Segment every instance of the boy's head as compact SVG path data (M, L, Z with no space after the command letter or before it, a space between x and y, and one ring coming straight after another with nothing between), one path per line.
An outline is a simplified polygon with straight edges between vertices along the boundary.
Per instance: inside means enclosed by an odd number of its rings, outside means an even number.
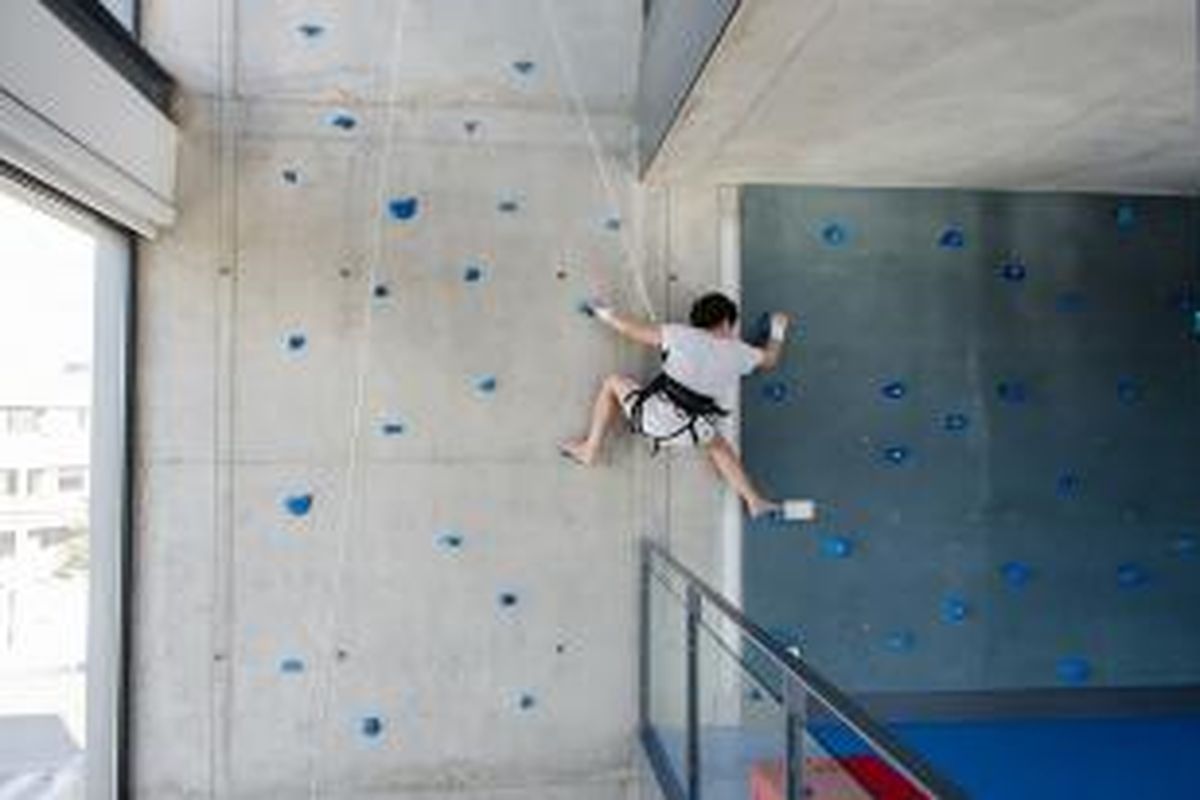
M711 292L697 299L690 310L690 323L695 327L700 328L719 335L729 335L733 333L738 317L737 305L725 295L717 292Z

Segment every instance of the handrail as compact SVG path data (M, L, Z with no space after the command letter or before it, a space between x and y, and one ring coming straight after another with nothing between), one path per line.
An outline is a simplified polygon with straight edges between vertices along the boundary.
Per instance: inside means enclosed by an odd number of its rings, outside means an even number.
M854 701L802 660L785 649L761 627L748 618L733 604L670 554L663 546L649 539L643 539L643 562L648 565L653 558L659 559L681 577L707 601L727 618L790 677L800 684L807 693L818 699L825 708L866 742L894 769L932 798L951 800L966 798L965 793L945 780L922 759L905 746Z

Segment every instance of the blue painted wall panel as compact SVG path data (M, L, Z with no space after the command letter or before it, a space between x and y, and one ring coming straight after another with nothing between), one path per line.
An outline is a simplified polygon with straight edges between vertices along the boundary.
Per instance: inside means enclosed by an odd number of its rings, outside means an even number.
M764 311L792 312L801 330L779 372L754 378L745 386L743 441L748 465L775 496L817 498L823 515L815 526L751 524L745 542L745 600L750 616L773 628L803 631L809 658L842 685L858 690L1006 689L1081 683L1103 686L1160 686L1200 682L1200 466L1200 343L1192 329L1200 302L1197 200L957 191L845 190L755 185L743 191L742 261L747 331ZM843 535L855 543L847 559L822 558L821 540ZM1025 564L1027 581L1005 581L1002 564ZM948 596L966 604L964 618L947 620L944 609ZM783 384L783 401L765 387ZM887 646L906 636L909 648Z

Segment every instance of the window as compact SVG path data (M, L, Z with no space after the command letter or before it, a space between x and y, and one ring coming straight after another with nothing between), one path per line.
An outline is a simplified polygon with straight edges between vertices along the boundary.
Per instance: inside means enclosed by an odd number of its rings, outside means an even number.
M19 471L14 469L0 469L0 496L16 496L19 492Z
M29 496L39 496L48 493L48 471L43 468L31 468L27 474L27 482L26 491Z
M52 528L41 528L30 531L30 537L38 541L44 550L82 536L86 536L86 531L81 529L74 529L66 527L54 527Z
M16 408L9 408L6 417L6 426L8 433L16 435L27 435L39 433L43 414L43 409L18 407Z
M58 472L58 491L65 494L74 493L80 493L85 491L86 483L86 467L76 466L60 468Z
M55 797L124 797L118 782L121 715L123 569L127 544L124 512L126 451L125 419L127 332L130 328L130 238L66 202L5 180L6 168L0 162L0 411L0 436L16 439L0 443L6 462L0 473L0 496L26 494L43 499L29 504L0 503L0 552L6 597L13 608L37 608L36 622L5 623L2 640L5 678L0 696L0 755L18 744L29 763L37 764L37 782L56 785ZM36 715L57 727L45 746L21 740L7 717ZM56 743L66 738L82 745L84 769L76 752L68 757ZM25 775L0 777L24 785ZM25 533L34 512L34 529Z

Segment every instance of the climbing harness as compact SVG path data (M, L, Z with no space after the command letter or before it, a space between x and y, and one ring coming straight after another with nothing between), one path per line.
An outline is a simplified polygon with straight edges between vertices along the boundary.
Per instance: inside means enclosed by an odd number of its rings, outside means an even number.
M690 435L693 445L699 445L702 440L696 426L703 421L715 428L720 419L729 416L730 412L722 408L713 398L694 391L662 372L653 379L646 386L631 392L628 397L630 425L633 431L650 439L652 443L652 453L657 454L663 445L671 443L685 434ZM685 421L676 429L666 434L655 433L647 430L644 423L645 404L653 398L660 398L678 411Z

